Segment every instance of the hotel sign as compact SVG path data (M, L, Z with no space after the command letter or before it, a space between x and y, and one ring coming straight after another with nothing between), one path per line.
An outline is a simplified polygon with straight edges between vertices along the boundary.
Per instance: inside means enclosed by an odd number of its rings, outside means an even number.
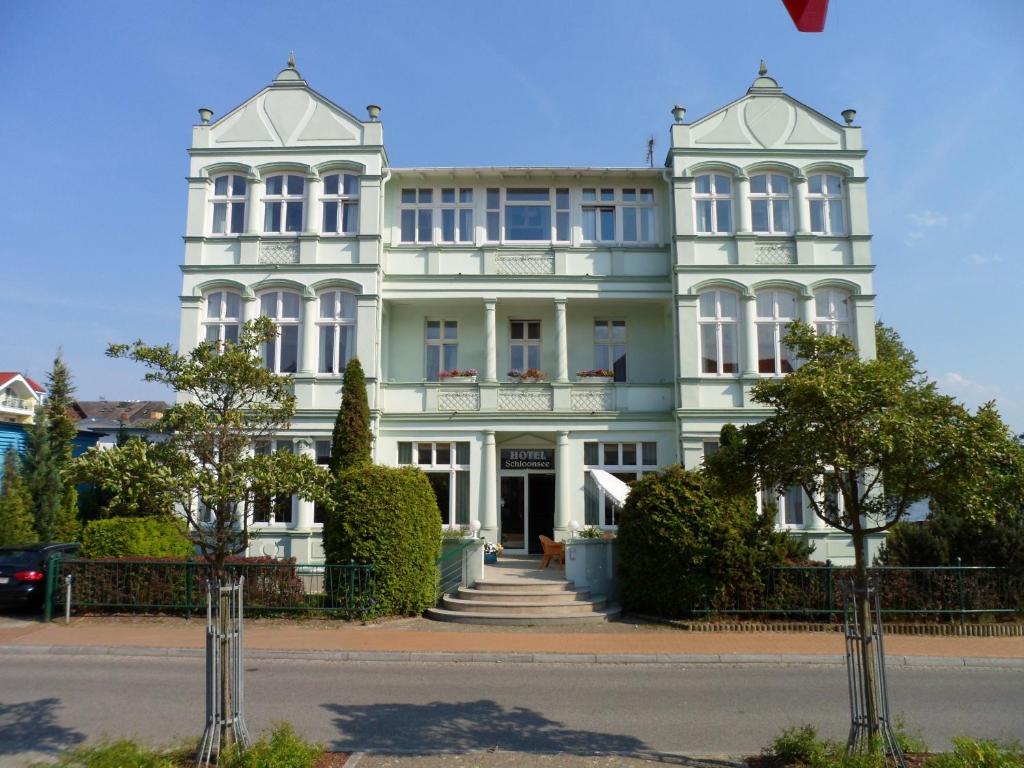
M554 470L554 450L542 449L501 449L501 470Z

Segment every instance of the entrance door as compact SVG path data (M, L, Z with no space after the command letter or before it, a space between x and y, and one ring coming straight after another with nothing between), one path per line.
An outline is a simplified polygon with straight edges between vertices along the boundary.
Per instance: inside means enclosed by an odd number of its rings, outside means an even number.
M554 539L555 495L555 476L551 474L543 474L531 473L528 478L528 551L532 554L542 554L539 536L544 535Z
M526 542L526 515L525 476L504 476L500 478L501 538L501 545L508 550L524 551Z

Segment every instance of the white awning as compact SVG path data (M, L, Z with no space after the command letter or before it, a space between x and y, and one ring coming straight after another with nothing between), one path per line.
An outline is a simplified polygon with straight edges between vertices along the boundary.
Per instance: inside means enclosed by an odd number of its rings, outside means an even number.
M631 488L623 481L611 474L603 470L597 469L590 469L591 475L599 487L620 507L624 505Z

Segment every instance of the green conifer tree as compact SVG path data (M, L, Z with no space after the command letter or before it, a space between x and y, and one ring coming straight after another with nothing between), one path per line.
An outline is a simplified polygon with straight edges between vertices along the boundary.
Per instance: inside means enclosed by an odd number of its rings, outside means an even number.
M346 367L344 375L342 401L336 420L332 436L332 449L330 465L333 473L343 469L372 463L371 447L373 438L370 427L370 416L366 392L365 376L358 358L352 358Z
M77 428L75 420L69 415L74 402L73 398L74 388L69 370L62 358L62 352L58 351L51 370L47 375L47 399L43 408L46 415L46 430L51 460L55 464L60 487L56 493L58 498L49 540L66 542L77 540L81 531L78 506L77 491L70 477L70 471Z
M43 542L54 542L55 528L64 500L64 491L58 463L52 453L47 426L47 417L44 409L40 408L36 412L34 422L28 433L27 452L25 459L25 478L32 501L32 510L36 532L39 540Z
M17 452L12 449L5 452L2 488L0 491L0 546L18 545L35 542L37 538L33 524L32 499L21 470L21 462Z

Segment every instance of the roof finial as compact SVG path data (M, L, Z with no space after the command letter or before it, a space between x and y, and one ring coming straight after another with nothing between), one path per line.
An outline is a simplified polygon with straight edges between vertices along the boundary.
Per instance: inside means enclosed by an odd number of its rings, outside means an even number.
M763 77L763 76L767 75L767 66L765 60L761 58L758 72L759 76Z
M290 69L296 69L296 64L293 50L289 55L287 63L287 67ZM763 61L762 64L763 67Z

